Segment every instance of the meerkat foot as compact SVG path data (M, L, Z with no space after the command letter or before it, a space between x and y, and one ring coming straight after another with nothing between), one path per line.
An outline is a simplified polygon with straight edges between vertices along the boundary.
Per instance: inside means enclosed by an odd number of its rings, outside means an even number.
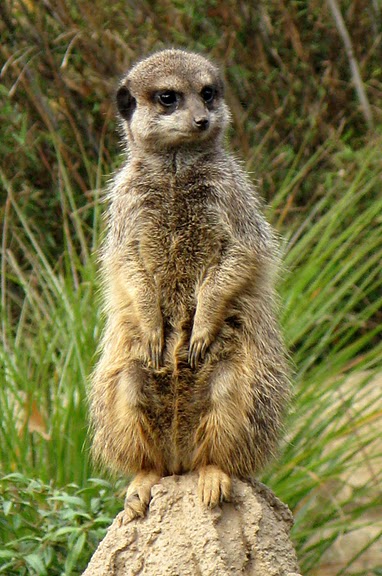
M209 466L202 467L199 472L199 481L198 486L199 498L204 505L209 508L213 508L223 501L229 501L231 492L231 478L219 468L213 465L207 465Z
M150 471L151 472L144 471L139 473L138 473L128 487L125 499L124 507L124 511L122 523L126 524L138 517L143 517L145 514L151 499L151 490L153 486L159 482L161 477L157 473Z

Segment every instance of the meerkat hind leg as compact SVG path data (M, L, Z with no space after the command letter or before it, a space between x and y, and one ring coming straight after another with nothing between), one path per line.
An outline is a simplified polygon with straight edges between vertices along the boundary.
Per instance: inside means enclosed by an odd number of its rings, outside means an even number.
M231 478L217 466L213 465L208 465L199 469L199 481L198 486L199 498L204 505L209 508L213 508L219 504L223 500L228 501L230 500L231 490Z
M161 477L156 472L150 471L142 471L136 475L127 489L124 506L123 524L126 524L134 519L138 517L143 517L145 514L151 499L151 490L153 486L159 482Z

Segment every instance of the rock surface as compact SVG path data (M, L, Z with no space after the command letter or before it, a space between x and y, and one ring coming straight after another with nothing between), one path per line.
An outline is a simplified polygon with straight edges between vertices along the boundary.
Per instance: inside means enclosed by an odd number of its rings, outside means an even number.
M267 487L256 481L252 485L234 479L231 503L224 503L221 509L207 510L200 505L197 494L197 474L189 474L184 476L164 478L153 490L153 496L147 516L125 525L121 523L122 511L116 518L92 558L83 576L240 576L244 575L271 576L299 576L299 570L294 549L288 536L293 520L289 510Z

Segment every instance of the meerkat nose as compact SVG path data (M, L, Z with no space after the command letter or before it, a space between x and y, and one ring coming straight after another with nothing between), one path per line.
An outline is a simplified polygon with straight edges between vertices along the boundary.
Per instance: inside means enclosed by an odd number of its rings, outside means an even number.
M209 119L205 117L197 117L193 119L194 126L195 125L199 130L203 131L207 130L209 126Z

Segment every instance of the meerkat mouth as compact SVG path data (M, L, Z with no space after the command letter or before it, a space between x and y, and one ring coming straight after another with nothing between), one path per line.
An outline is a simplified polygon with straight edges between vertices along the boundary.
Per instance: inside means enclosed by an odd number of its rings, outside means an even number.
M190 126L189 128L185 129L174 127L168 130L168 135L175 136L179 138L191 140L203 140L210 132L210 125L205 128L201 128L196 126Z

